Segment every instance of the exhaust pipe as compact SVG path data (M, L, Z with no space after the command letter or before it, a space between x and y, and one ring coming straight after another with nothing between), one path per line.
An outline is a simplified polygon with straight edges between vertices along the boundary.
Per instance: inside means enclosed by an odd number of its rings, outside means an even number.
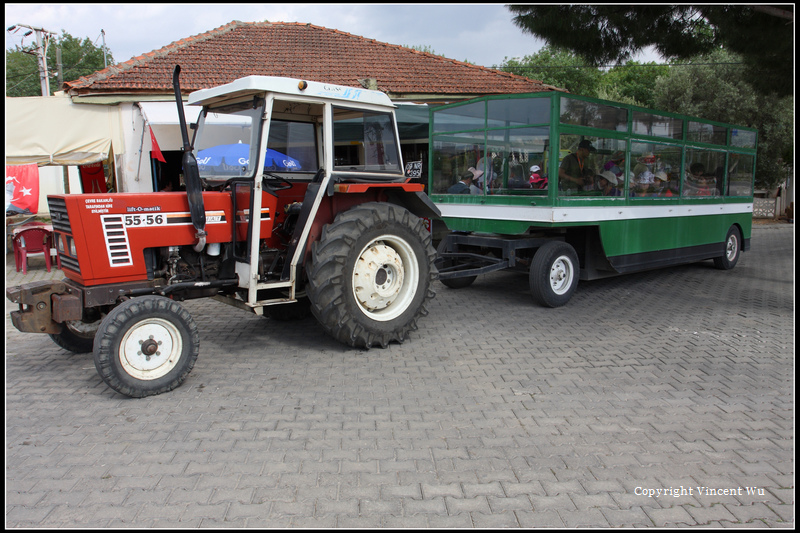
M182 162L187 195L191 217L198 241L193 248L197 252L201 252L205 246L207 234L205 230L206 219L202 194L202 184L200 180L198 166L188 135L181 95L179 82L180 66L176 64L173 75L173 83L183 142L183 151Z

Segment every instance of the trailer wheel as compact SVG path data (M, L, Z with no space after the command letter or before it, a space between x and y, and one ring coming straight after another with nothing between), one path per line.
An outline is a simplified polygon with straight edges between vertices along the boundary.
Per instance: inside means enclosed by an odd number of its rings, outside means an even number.
M713 259L715 267L722 270L729 270L735 267L741 253L741 234L737 226L732 226L728 232L725 241L725 250L724 255L717 257Z
M332 223L324 227L320 240L313 244L306 291L311 303L311 310L326 332L341 342L354 347L369 348L374 345L385 347L392 341L403 342L409 331L416 329L418 318L427 314L426 303L434 294L430 286L437 273L434 266L435 252L431 245L431 238L422 221L402 207L386 203L366 203L339 214Z
M169 391L179 386L185 379L193 367L199 352L199 333L191 315L179 304L165 297L149 295L125 301L108 314L99 327L94 348L94 357L96 369L107 385L119 393L132 397L144 397Z
M66 350L77 354L84 353L88 353L93 351L94 338L98 329L100 320L94 322L74 321L65 322L61 332L57 334L48 334L54 343Z
M541 305L548 307L559 307L564 305L569 301L577 287L579 276L579 263L577 255L572 246L562 241L550 241L538 249L534 255L529 276L529 282L532 295L535 301Z

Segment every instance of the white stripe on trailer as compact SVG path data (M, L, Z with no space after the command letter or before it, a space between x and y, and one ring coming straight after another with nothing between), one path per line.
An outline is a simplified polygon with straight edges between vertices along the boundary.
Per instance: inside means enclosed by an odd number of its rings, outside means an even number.
M670 218L752 213L753 203L735 203L731 204L707 204L659 206L655 205L641 206L607 206L553 207L502 206L466 204L436 204L444 218L508 221L519 221L545 223L584 223L661 218Z

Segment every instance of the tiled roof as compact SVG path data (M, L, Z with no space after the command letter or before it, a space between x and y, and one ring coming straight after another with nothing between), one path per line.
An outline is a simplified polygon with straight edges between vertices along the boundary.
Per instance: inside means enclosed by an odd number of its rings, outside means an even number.
M363 86L363 79L375 78L378 89L395 98L412 98L417 95L470 97L491 94L535 92L560 89L527 78L471 64L314 25L299 23L234 21L211 31L174 42L162 48L63 85L70 95L172 94L172 72L176 64L181 65L181 89L185 93L226 83L247 75L282 76L327 82L348 86Z

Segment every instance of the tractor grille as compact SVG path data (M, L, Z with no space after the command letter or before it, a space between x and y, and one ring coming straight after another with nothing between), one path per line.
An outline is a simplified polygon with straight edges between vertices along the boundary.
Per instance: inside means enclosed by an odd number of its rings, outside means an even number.
M48 197L48 202L53 229L57 242L58 253L62 268L66 268L80 274L80 266L76 257L72 257L68 255L73 236L65 201L61 198Z
M51 219L54 231L71 234L72 233L67 212L65 199L59 198L54 198L50 197L48 201Z

